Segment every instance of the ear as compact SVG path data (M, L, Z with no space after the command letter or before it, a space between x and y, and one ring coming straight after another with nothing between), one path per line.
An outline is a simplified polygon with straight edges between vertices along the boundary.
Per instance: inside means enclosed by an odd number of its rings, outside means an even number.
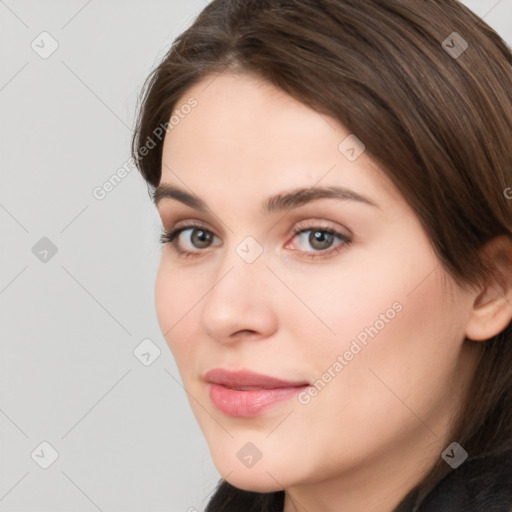
M512 239L505 235L490 240L483 248L484 254L488 259L495 271L492 280L485 283L482 287L478 289L466 327L466 337L474 341L484 341L490 339L504 330L512 320Z

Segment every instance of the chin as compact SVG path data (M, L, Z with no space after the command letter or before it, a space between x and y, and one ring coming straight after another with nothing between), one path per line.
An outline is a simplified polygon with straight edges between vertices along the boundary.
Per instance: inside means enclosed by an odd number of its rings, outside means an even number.
M263 458L251 467L245 467L243 463L236 457L227 457L224 453L212 458L214 464L218 472L228 483L237 488L242 490L263 493L269 493L279 491L294 484L296 482L291 480L290 468L284 467L284 461Z
M225 479L228 483L237 488L246 491L261 493L269 493L283 490L280 484L267 473L263 470L258 474L252 474L250 469L246 470L240 470L234 471ZM279 476L274 475L271 470L270 473L280 482Z
M306 476L304 470L306 465L303 460L302 467L298 468L296 457L288 453L292 448L286 444L285 439L274 439L270 442L259 438L263 436L235 433L236 437L228 439L226 434L223 432L205 436L209 449L212 462L223 479L233 486L242 490L263 493L275 492L296 484L298 480ZM210 434L209 429L204 429Z

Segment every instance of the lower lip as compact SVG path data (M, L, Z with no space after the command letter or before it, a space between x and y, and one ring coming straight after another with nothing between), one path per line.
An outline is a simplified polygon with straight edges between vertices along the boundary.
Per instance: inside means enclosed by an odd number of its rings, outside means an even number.
M259 415L265 412L270 408L279 403L290 399L306 388L307 386L283 388L247 390L234 390L217 384L209 383L209 392L211 400L220 411L228 416L237 417L251 417Z

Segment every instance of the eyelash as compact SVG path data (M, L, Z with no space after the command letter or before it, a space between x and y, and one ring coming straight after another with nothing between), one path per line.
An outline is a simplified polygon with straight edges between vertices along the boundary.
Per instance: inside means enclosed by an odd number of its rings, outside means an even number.
M294 238L298 235L309 231L326 233L340 239L342 243L336 247L327 249L323 251L314 251L313 253L306 251L297 251L304 253L306 258L316 259L317 258L324 258L335 255L345 247L351 245L351 239L345 235L330 228L325 228L318 226L311 226L297 225L291 232ZM184 231L192 229L196 229L204 231L213 235L213 233L201 225L192 223L191 224L174 229L169 232L164 231L161 235L160 240L160 244L169 244L178 256L184 258L194 258L202 256L205 251L200 249L196 251L186 251L180 248L178 242L179 235Z

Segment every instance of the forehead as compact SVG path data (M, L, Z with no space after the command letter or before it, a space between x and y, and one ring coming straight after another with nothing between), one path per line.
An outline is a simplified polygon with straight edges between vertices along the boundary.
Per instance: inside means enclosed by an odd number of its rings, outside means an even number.
M208 76L187 90L176 104L174 113L193 98L198 104L187 115L180 115L180 122L169 131L164 141L162 172L162 182L176 182L176 176L186 176L193 184L217 181L240 188L249 184L269 193L273 190L294 186L335 185L356 187L363 193L387 195L391 201L401 201L401 196L386 176L364 150L353 162L341 152L354 141L354 135L336 119L315 111L271 84L254 75L222 74ZM365 149L356 142L356 151Z
M272 142L271 149L288 144L297 150L302 139L307 136L314 144L324 133L345 131L342 127L316 112L266 81L252 75L221 74L207 77L186 91L176 103L175 109L179 111L181 105L185 105L192 97L197 101L197 107L170 131L173 136L166 137L166 143L182 143L181 137L187 137L191 131L205 139L210 139L219 145L243 141L248 148L260 141Z

